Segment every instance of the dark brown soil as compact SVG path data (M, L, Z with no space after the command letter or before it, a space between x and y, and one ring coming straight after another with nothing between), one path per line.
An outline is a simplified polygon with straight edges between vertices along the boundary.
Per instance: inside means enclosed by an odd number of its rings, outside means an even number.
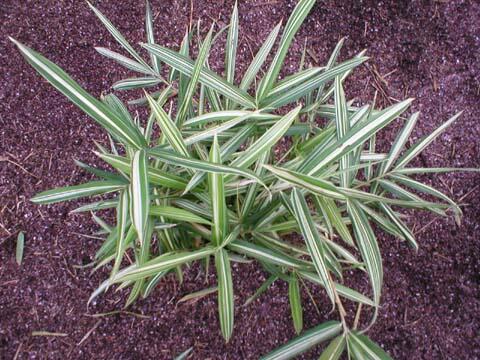
M0 358L83 359L168 359L193 346L192 359L255 359L293 337L285 283L275 283L268 293L247 307L240 306L259 286L265 275L257 265L235 265L236 322L233 340L226 346L219 334L215 295L193 303L176 304L181 297L206 285L198 267L191 268L185 281L180 287L171 278L162 282L150 298L140 301L129 310L148 318L124 314L95 318L87 315L121 309L126 294L109 292L87 310L86 303L90 293L106 275L75 267L92 261L98 241L78 235L91 233L97 229L88 215L68 215L75 203L43 207L34 206L27 200L36 192L57 186L84 182L91 177L74 166L73 159L99 164L92 154L94 140L105 142L106 138L101 129L40 78L5 38L10 35L35 48L65 69L81 84L96 96L127 73L98 55L92 46L118 47L82 1L29 0L25 1L2 0L0 7ZM480 113L478 109L480 97L480 4L475 1L327 1L319 1L303 27L289 56L286 68L288 73L297 68L305 37L311 50L308 62L324 64L339 37L348 36L343 57L351 56L365 47L372 58L367 66L357 71L349 85L350 94L371 101L376 88L381 87L380 104L388 104L390 98L416 97L414 108L424 113L413 137L421 137L459 110L466 110L460 120L427 150L421 161L426 166L479 167ZM457 227L452 219L442 219L423 214L411 218L421 246L418 254L390 237L380 237L386 272L382 312L370 335L396 359L480 359L480 175L455 173L425 179L461 203L465 214L461 227ZM243 71L261 42L275 24L292 11L295 1L259 1L240 2L241 43L238 60ZM159 43L176 48L190 19L190 1L151 1L156 15L156 30ZM133 43L143 41L143 1L98 1L100 8ZM193 20L201 18L205 27L214 20L226 25L231 9L231 1L194 1ZM327 303L318 315L305 294L307 328L329 318ZM25 256L21 267L15 263L15 238L19 230L25 231ZM32 337L31 332L40 330L67 334L63 337ZM218 70L223 55L215 52L210 60ZM388 77L383 85L374 75L375 71ZM385 144L395 136L388 132L380 143ZM304 357L313 359L322 349L317 349Z

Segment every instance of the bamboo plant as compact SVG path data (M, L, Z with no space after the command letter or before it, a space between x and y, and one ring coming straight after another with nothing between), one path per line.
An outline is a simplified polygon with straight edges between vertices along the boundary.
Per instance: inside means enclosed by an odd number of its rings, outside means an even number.
M453 171L458 169L409 167L410 162L461 115L456 114L437 129L407 149L407 142L420 114L407 114L412 98L379 110L372 104L357 106L345 96L343 85L345 78L368 59L364 51L342 63L338 61L343 39L337 44L325 66L303 68L303 61L298 71L279 80L283 63L295 35L314 4L315 0L300 0L285 25L279 24L271 31L242 76L235 71L239 26L237 5L233 10L230 25L220 30L214 23L203 37L200 24L186 33L178 52L155 43L152 11L146 3L146 26L147 42L140 44L150 57L144 59L99 10L89 4L98 18L124 50L123 54L102 47L96 48L99 53L137 74L113 84L113 91L144 89L144 96L130 101L130 106L146 106L149 111L148 119L133 118L126 105L112 92L98 100L88 93L65 72L40 54L13 39L23 56L44 78L107 131L112 140L109 149L98 144L95 154L110 166L110 172L77 162L83 169L94 174L99 180L42 192L32 198L33 203L44 204L95 196L96 200L78 208L72 212L90 212L102 228L98 233L104 239L95 256L96 267L108 266L111 274L94 292L89 301L112 287L131 289L126 305L151 294L162 278L170 274L182 281L185 266L199 261L207 272L211 261L215 265L217 286L207 292L216 291L221 333L228 343L233 334L235 307L231 263L253 258L264 269L268 279L246 303L258 297L275 281L287 281L293 324L298 337L266 355L262 359L290 359L320 343L328 342L319 359L339 359L342 353L353 359L389 359L387 353L366 336L365 332L375 321L380 307L383 276L382 257L372 225L400 239L415 250L419 247L401 212L403 208L426 210L442 216L452 213L459 222L461 210L448 196L414 178L416 174ZM307 284L318 285L339 316L304 332L301 290ZM401 122L403 126L388 151L378 152L374 140L382 130L394 121ZM343 284L347 269L368 275L372 291L365 294ZM209 68L209 49L226 38L223 77ZM110 226L101 216L102 209L115 209L116 223ZM291 144L279 157L275 154L279 141L288 136ZM359 309L354 321L345 309L347 301ZM372 319L357 322L362 307ZM437 201L423 200L422 193ZM295 234L301 235L301 241L295 241Z

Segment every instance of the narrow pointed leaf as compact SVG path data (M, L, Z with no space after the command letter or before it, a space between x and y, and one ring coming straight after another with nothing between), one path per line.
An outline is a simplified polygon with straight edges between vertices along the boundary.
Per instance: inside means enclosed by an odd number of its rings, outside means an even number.
M301 269L305 267L303 263L293 257L291 257L279 252L270 250L264 247L257 245L241 240L237 240L228 245L228 248L234 251L265 262L292 268Z
M205 62L207 60L210 49L211 44L211 40L213 29L213 24L208 34L203 42L196 60L194 66L189 82L184 95L183 95L181 104L177 114L176 123L179 128L181 128L185 119L190 108L193 97Z
M289 47L296 33L306 17L315 3L315 0L300 0L292 12L286 25L276 54L270 66L268 71L262 81L258 90L258 96L260 100L265 97L273 87L279 74Z
M349 334L349 340L355 343L367 356L368 360L392 360L392 358L379 346L372 341L366 336L355 331Z
M150 4L148 0L146 2L145 28L146 26L147 42L150 44L155 44L154 33L153 15L152 13ZM160 63L156 57L152 55L150 55L152 66L156 73L160 75L161 68Z
M177 221L181 221L186 222L211 225L210 221L191 212L186 210L170 206L154 206L156 205L150 207L150 215L158 216L163 217Z
M148 77L140 77L138 78L130 78L121 80L113 84L112 87L115 90L119 90L121 91L134 89L151 87L156 85L160 83L160 81L158 78Z
M258 72L261 68L264 63L274 44L281 26L281 21L270 33L266 39L250 64L243 77L242 81L239 88L245 91L248 90L251 84L255 79Z
M136 61L129 58L123 55L113 51L107 48L101 47L95 47L95 50L103 56L115 61L124 67L133 71L149 75L152 75L152 70Z
M215 253L215 261L217 273L218 289L218 307L221 331L226 342L229 342L233 331L234 317L234 303L233 284L231 272L229 256L227 250L221 249Z
M190 126L189 127L211 123L228 121L237 118L249 115L249 119L254 120L272 120L279 119L281 116L266 113L262 113L259 111L251 112L253 111L235 110L224 110L226 111L211 112L203 114L185 121L184 127Z
M22 54L31 65L51 84L77 106L101 125L110 133L126 144L138 149L146 145L145 140L140 132L133 124L127 125L117 114L113 112L104 104L90 95L83 89L67 74L59 67L51 62L43 56L13 39L10 39L15 43Z
M319 359L320 360L339 360L341 356L345 349L346 344L346 340L344 335L341 335L331 341L327 348L323 351Z
M406 165L415 157L420 153L432 142L448 127L456 120L461 116L462 112L459 112L452 117L444 123L422 140L417 143L413 146L396 162L395 167L398 168L402 168Z
M237 3L235 3L233 11L231 17L229 29L227 37L225 56L225 78L228 83L233 84L234 82L235 72L236 58L238 42L238 10ZM226 104L226 108L229 109L232 102L227 99Z
M310 93L326 82L333 79L337 76L341 75L365 62L369 58L365 57L355 57L353 58L331 68L331 69L323 71L317 75L309 79L303 83L279 95L270 96L262 100L260 104L263 108L277 108L293 102Z
M298 115L301 108L302 107L298 106L283 117L273 126L266 131L256 142L249 146L243 154L235 159L230 165L234 167L246 168L255 162L263 152L267 151L279 141L284 135Z
M126 50L141 64L147 68L149 68L149 66L137 53L123 36L113 25L102 13L89 2L87 0L87 3L106 28L119 44Z
M152 167L147 167L148 174L148 178L151 183L164 186L168 188L177 189L184 189L187 183L187 181L180 177L163 171ZM96 153L99 157L115 168L126 173L127 174L131 174L131 168L130 163L128 159L123 157L109 154Z
M255 108L255 103L251 97L244 91L228 83L216 74L205 67L203 67L200 74L199 81L206 86L214 90L232 100L248 108ZM142 44L148 51L159 58L159 59L180 72L188 76L192 76L194 67L194 62L189 58L164 47L157 45Z
M345 96L341 82L341 78L337 76L334 81L335 91L334 93L335 97L335 110L336 130L337 140L340 141L346 134L350 129L350 122L348 116ZM349 168L350 164L350 158L349 154L344 154L340 159L340 171L344 171L344 170ZM350 183L349 178L350 172L340 172L340 183L342 187L348 187Z
M310 214L310 211L303 195L295 188L292 193L292 204L296 219L309 251L311 257L315 266L315 269L325 285L325 288L329 296L332 303L333 304L335 300L335 291L326 263L326 256L323 242Z
M76 199L82 197L101 194L104 194L125 188L125 182L113 181L109 181L94 181L84 184L59 188L45 191L38 194L31 198L32 202L40 204L49 204L69 200Z
M253 172L236 167L218 164L200 160L188 158L173 154L173 153L155 148L150 149L150 155L172 165L180 166L209 173L218 173L242 176L253 180L265 187L265 185L260 178L257 177Z
M289 299L291 311L291 315L293 320L295 331L299 335L303 328L303 309L301 301L301 297L299 283L296 275L293 275L289 282Z
M209 173L208 176L209 189L213 211L213 243L219 246L227 235L228 227L228 217L226 201L224 190L224 185L223 174L219 173ZM221 163L220 150L216 136L215 138L210 153L210 163Z
M328 164L336 160L345 154L351 151L370 138L373 134L377 132L395 119L409 107L413 99L408 99L385 109L378 117L373 117L371 121L358 123L354 126L348 132L342 139L327 147L319 154L312 158L307 158L302 165L300 169L309 168L308 175L314 174ZM313 166L310 166L309 162L313 162Z
M150 201L147 166L147 160L145 150L140 150L135 153L132 160L131 187L131 205L132 221L137 231L138 237L141 244L145 243L146 229L150 205Z
M413 129L417 122L420 112L415 112L417 113L412 114L402 129L399 133L393 144L389 153L388 158L385 164L382 168L382 173L385 173L389 171L393 163L395 162L410 136Z
M369 276L373 291L375 302L378 305L380 301L381 291L383 280L383 269L381 256L377 241L372 229L365 214L356 203L355 199L347 202L347 206L348 212L351 218L357 244L365 264L367 272Z
M346 197L331 183L327 181L316 178L312 176L305 175L298 172L293 171L278 167L267 165L263 166L275 175L275 176L284 181L297 187L303 188L311 192L321 196L325 196L333 199L342 200L346 200Z
M307 331L302 335L292 340L286 344L278 348L261 358L261 360L284 360L293 359L300 354L316 345L333 337L340 333L342 329L341 323L334 321L328 321Z
M370 306L375 307L377 306L374 301L373 301L364 295L359 292L355 290L338 283L334 283L335 288L339 295L347 299ZM325 287L325 285L318 275L314 273L302 270L298 272L301 276L307 280Z
M189 252L180 252L176 254L167 254L151 260L140 266L135 265L131 267L126 271L121 273L119 272L114 279L114 282L136 281L156 274L162 271L168 270L187 263L193 261L201 259L213 254L214 254L215 250L214 248L206 247L202 249Z
M126 241L128 236L126 232L128 219L129 219L129 196L128 191L125 190L120 194L117 209L117 240L115 252L115 258L114 265L112 269L110 277L113 278L117 274L121 264L126 247ZM133 226L130 226L129 232L130 236L134 236Z
M152 111L155 115L163 134L172 147L176 151L180 154L186 157L190 156L186 146L182 138L182 134L181 133L174 122L170 118L166 112L157 103L150 95L146 94L146 97L150 105Z

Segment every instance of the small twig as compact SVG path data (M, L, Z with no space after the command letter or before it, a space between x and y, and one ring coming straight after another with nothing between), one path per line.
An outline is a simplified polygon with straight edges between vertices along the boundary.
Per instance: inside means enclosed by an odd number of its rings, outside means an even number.
M21 350L23 343L20 343L17 349L13 358L13 360L17 360Z
M10 163L18 167L24 172L29 175L37 179L39 179L39 177L30 172L23 167L23 166L16 162L6 157L0 157L0 161L5 161Z
M80 341L77 345L78 346L80 346L83 342L87 340L89 336L93 333L100 324L102 321L103 320L99 320L85 335Z
M110 316L117 315L129 315L137 317L143 319L148 319L151 317L146 315L145 315L128 311L120 310L115 310L117 311L113 311L104 313L88 314L84 314L84 316L95 318Z
M355 317L353 325L353 329L357 329L360 318L361 313L362 309L362 303L359 303Z
M31 334L31 336L37 336L56 337L65 337L69 335L65 333L43 331L33 331Z
M474 187L469 191L465 194L461 196L458 200L458 203L460 203L473 192L477 190L478 189L480 185L478 185Z

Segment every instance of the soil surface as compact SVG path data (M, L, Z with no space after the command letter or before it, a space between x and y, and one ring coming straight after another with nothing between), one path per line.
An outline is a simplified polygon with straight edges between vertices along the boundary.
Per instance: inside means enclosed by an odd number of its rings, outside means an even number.
M87 309L87 298L106 275L106 270L90 275L90 270L76 267L92 261L99 242L80 234L90 234L97 229L89 215L69 215L78 202L37 207L27 200L38 191L87 181L92 177L74 166L73 158L99 166L93 154L94 141L108 142L103 131L35 73L6 38L12 36L41 52L68 72L96 97L128 73L96 53L93 46L118 47L83 1L27 0L23 1L3 0L0 5L0 253L0 358L79 359L170 359L193 346L191 359L256 359L294 336L285 283L277 282L260 298L248 306L240 306L265 279L265 273L255 264L235 264L234 271L236 305L235 333L227 346L219 335L215 296L209 296L196 302L178 303L181 296L215 283L214 277L205 278L198 267L191 267L183 285L176 284L173 278L164 279L148 299L139 301L125 312L99 318L91 315L122 309L127 293L110 291ZM384 106L395 99L416 97L413 109L423 111L414 133L414 140L428 133L458 111L464 110L464 114L449 130L430 146L418 164L432 166L480 167L480 113L478 109L480 95L480 3L473 1L325 1L318 2L300 31L286 62L286 74L297 69L305 40L310 50L306 61L323 66L340 37L347 36L342 58L350 57L366 47L371 58L367 66L360 67L346 84L348 94L362 101L371 101L376 90L378 104ZM471 173L455 173L423 178L463 205L464 217L460 228L450 219L417 213L408 220L417 233L420 249L417 254L404 244L386 236L380 237L385 269L383 304L379 319L368 334L396 359L480 359L480 175ZM151 0L156 19L157 43L177 49L189 21L201 19L205 29L214 21L226 26L233 3L229 1L193 1L193 14L190 1ZM281 19L286 20L296 1L240 1L240 48L238 54L239 72L244 71L266 35ZM133 45L144 40L144 2L135 0L95 2ZM304 294L306 329L330 318L328 304L320 297L320 314L316 312L308 297ZM22 266L15 263L16 236L19 231L25 231L25 251ZM216 51L209 60L217 71L222 71L223 53ZM379 142L381 148L395 137L395 132L386 132ZM62 333L66 336L31 336L34 331ZM321 346L304 355L305 359L316 358L321 351Z

